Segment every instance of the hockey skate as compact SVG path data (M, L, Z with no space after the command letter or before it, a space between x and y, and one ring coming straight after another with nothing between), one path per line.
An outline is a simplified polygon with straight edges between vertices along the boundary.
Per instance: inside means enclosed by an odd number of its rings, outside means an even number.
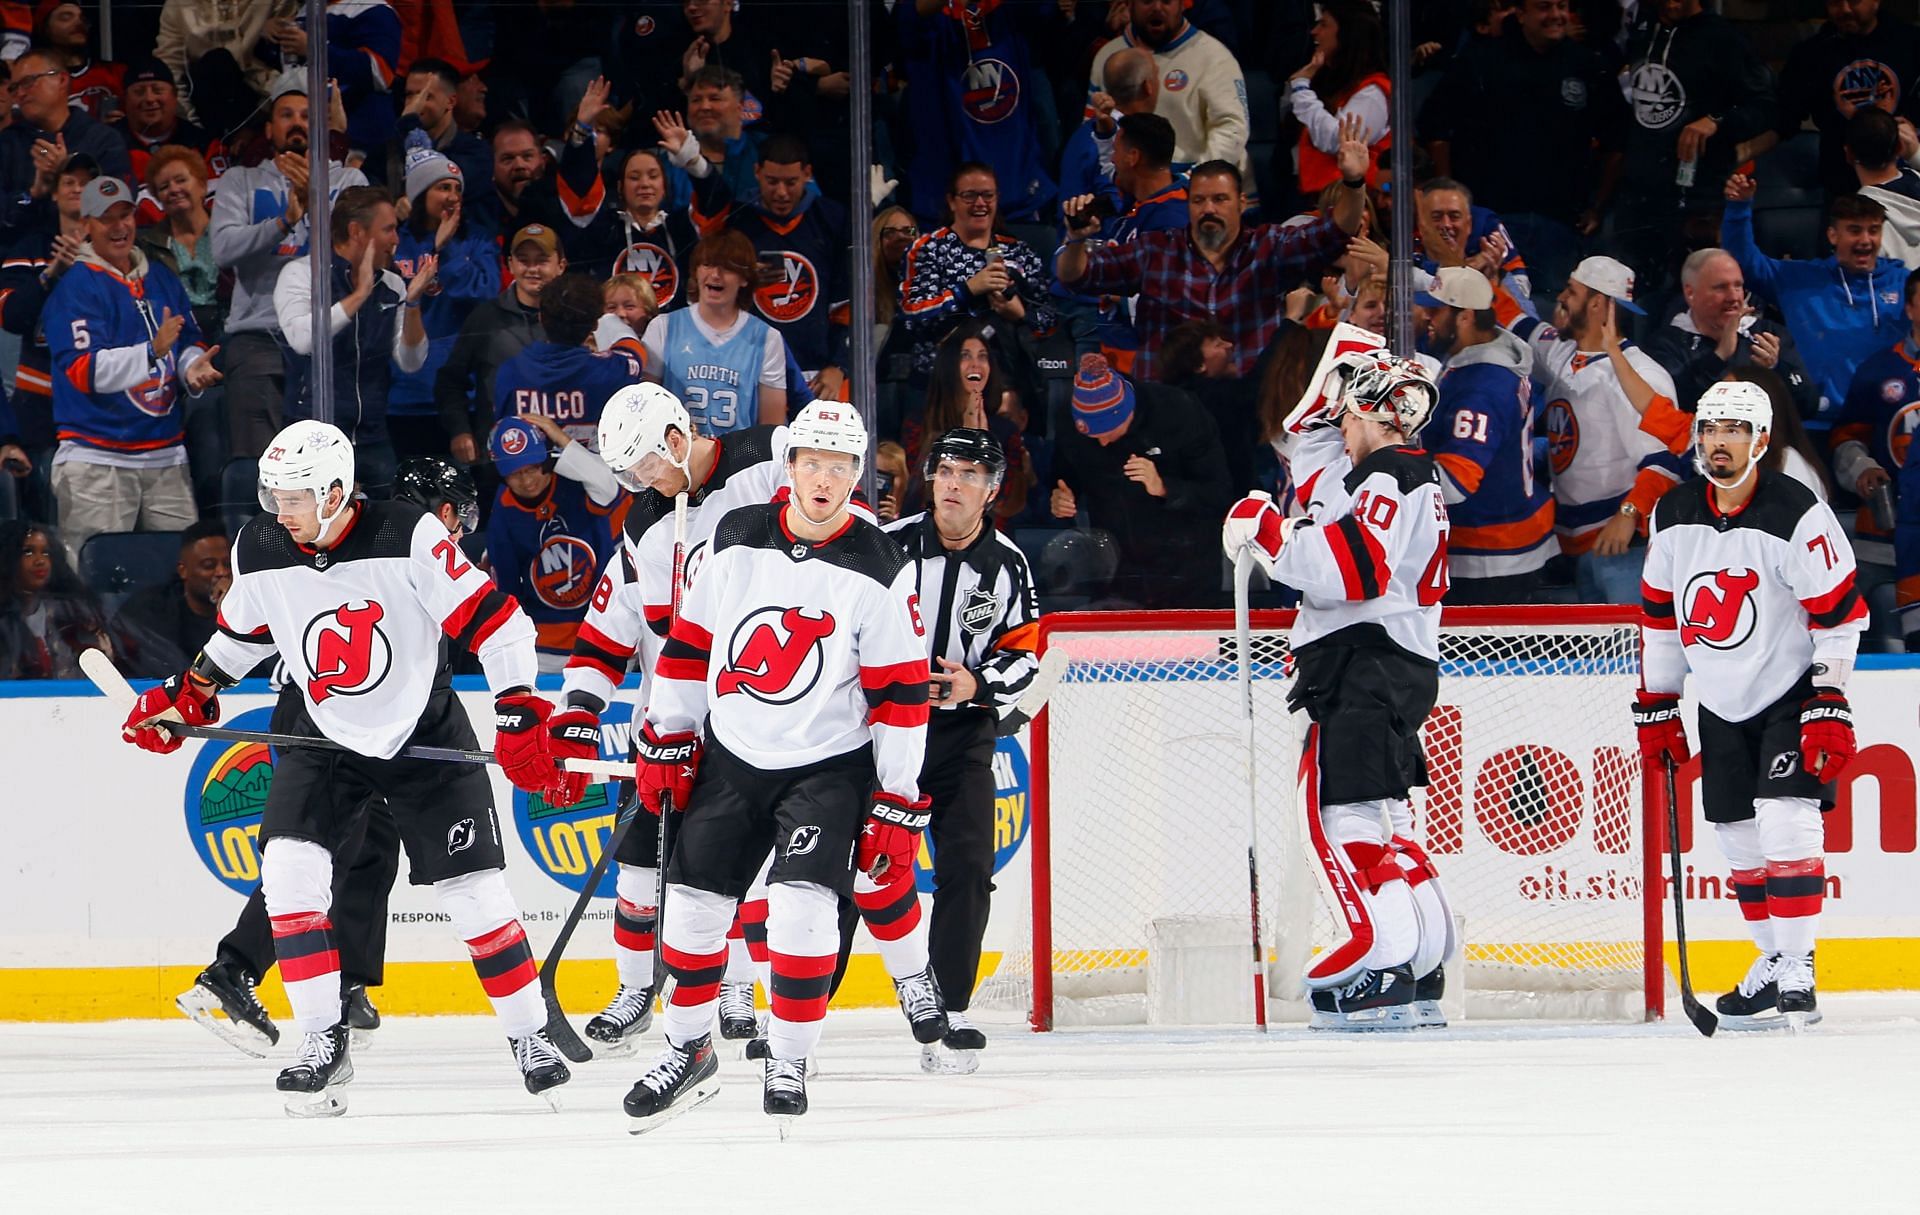
M558 1094L553 1091L571 1079L570 1071L544 1029L524 1037L508 1039L528 1092L543 1099L557 1113L560 1108Z
M771 1058L770 1048L767 1036L767 1019L763 1017L758 1020L756 1036L746 1043L742 1050L742 1056L745 1060L764 1062ZM806 1062L807 1068L806 1075L807 1079L816 1079L820 1074L817 1047L815 1053L808 1055Z
M979 1068L979 1053L986 1045L985 1034L968 1020L964 1012L949 1010L947 1014L948 1030L939 1042L924 1044L921 1055L921 1071L930 1074L971 1074Z
M1774 976L1781 960L1777 954L1762 954L1753 964L1734 990L1720 996L1714 1005L1722 1028L1734 1031L1766 1030L1784 1026L1778 1007L1779 990Z
M1813 953L1803 955L1780 955L1774 976L1778 989L1778 1010L1789 1031L1796 1034L1823 1019L1816 1002Z
M1413 1004L1416 986L1409 968L1403 965L1379 971L1364 970L1343 987L1312 991L1311 997L1312 1012L1309 1029L1355 1032L1405 1031L1413 1028Z
M754 1039L757 1029L755 1017L754 986L752 982L740 983L725 983L721 985L718 1004L722 1038L729 1041L740 1041Z
M379 1011L371 1004L365 985L355 984L346 989L343 1000L345 1021L353 1035L353 1045L359 1049L364 1049L370 1044L372 1032L379 1028L381 1021Z
M193 987L175 998L180 1011L225 1042L251 1057L266 1058L269 1048L278 1044L280 1032L258 1000L252 976L237 962L218 960L198 974Z
M805 1114L808 1108L806 1081L807 1063L803 1060L782 1060L769 1058L765 1064L763 1087L763 1112L774 1118L781 1140L787 1139L794 1119Z
M1437 964L1433 970L1416 981L1411 1016L1413 1029L1446 1028L1448 1022L1440 1003L1445 991L1445 975L1443 966Z
M632 1088L623 1101L623 1107L632 1120L629 1129L632 1134L643 1134L713 1098L720 1087L715 1054L710 1035L703 1035L681 1048L669 1043L650 1069Z
M324 1031L307 1033L303 1037L296 1061L280 1073L276 1081L276 1088L287 1095L285 1109L289 1116L299 1118L336 1117L347 1110L343 1088L354 1076L350 1053L350 1032L344 1021Z
M949 1024L942 1002L938 985L930 966L917 974L895 981L896 992L902 1011L908 1019L914 1039L923 1045L939 1042L948 1032Z
M609 1005L585 1025L585 1036L610 1056L624 1056L633 1053L635 1039L652 1025L653 1018L653 990L649 987L634 988L622 983Z

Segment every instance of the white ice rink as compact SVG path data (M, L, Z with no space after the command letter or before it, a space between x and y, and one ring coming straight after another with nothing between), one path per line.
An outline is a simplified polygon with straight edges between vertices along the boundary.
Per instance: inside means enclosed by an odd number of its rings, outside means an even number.
M926 1077L896 1013L832 1013L809 1114L783 1144L759 1109L758 1068L723 1054L724 1089L715 1101L646 1137L629 1137L619 1103L643 1062L601 1059L578 1067L557 1116L520 1089L505 1045L487 1019L391 1019L357 1058L348 1114L331 1122L288 1120L272 1085L276 1062L248 1061L186 1021L0 1026L0 1210L13 1213L580 1212L814 1213L1161 1212L1370 1212L1920 1212L1920 997L1823 996L1826 1023L1801 1038L1723 1034L1707 1042L1681 1021L1647 1028L1478 1024L1436 1034L1334 1039L1289 1028L1262 1039L1247 1031L1075 1030L1042 1036L1000 1025L976 1076Z

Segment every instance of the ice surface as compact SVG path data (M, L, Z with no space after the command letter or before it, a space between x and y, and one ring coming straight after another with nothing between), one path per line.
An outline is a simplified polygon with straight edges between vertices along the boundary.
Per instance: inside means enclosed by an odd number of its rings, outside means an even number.
M487 1018L390 1019L357 1058L348 1114L327 1122L294 1122L282 1114L272 1075L285 1060L249 1061L186 1021L0 1026L0 1209L12 1212L416 1212L765 1212L1167 1213L1206 1211L1369 1213L1646 1212L1731 1210L1920 1211L1913 1152L1920 1118L1920 996L1823 996L1826 1022L1808 1034L1701 1037L1683 1023L1610 1027L1480 1023L1441 1033L1336 1039L1288 1028L1261 1040L1248 1030L1080 1030L1041 1036L994 1024L981 1071L970 1077L924 1077L902 1019L890 1012L831 1013L810 1112L784 1145L759 1109L758 1070L725 1049L719 1098L647 1137L629 1137L619 1102L659 1040L649 1033L637 1058L579 1065L558 1116L521 1090L505 1043Z

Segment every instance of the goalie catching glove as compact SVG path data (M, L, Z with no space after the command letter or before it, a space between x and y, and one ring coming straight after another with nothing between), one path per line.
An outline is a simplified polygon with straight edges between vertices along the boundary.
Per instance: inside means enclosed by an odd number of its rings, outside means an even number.
M1640 691L1636 695L1633 717L1643 757L1649 760L1669 760L1677 766L1690 759L1690 750L1677 696Z
M643 724L637 750L636 780L639 799L646 810L656 816L662 814L662 794L671 796L673 808L677 813L686 809L701 760L701 743L694 732L658 735L651 724Z
M1857 747L1849 705L1844 695L1836 691L1822 690L1802 703L1800 721L1800 736L1803 768L1822 782L1833 781L1843 772L1856 754Z
M1242 548L1250 548L1269 573L1286 541L1298 527L1312 525L1308 519L1286 517L1265 491L1257 491L1243 498L1230 509L1223 524L1222 547L1230 559L1236 559Z
M910 804L896 795L878 791L873 796L871 808L859 841L856 867L874 881L881 882L888 874L911 870L918 849L919 837L930 821L930 797L923 795Z
M165 754L178 750L186 740L186 734L166 730L164 726L167 720L175 720L191 726L212 725L219 721L220 713L214 687L200 684L188 673L181 673L148 690L139 697L123 725L123 739L145 750Z

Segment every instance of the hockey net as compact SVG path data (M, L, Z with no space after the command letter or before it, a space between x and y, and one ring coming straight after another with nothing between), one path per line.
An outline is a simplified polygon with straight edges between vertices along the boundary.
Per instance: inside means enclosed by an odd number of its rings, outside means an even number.
M1071 662L1032 732L1031 884L1027 915L1033 948L1007 950L974 999L976 1007L1025 1011L1035 1027L1144 1021L1155 925L1192 917L1239 918L1244 972L1252 971L1248 845L1257 835L1260 934L1274 1016L1305 1015L1299 975L1314 952L1334 944L1333 926L1302 848L1297 786L1302 718L1287 712L1286 612L1252 615L1254 734L1250 766L1244 737L1231 612L1059 613L1043 619L1044 648L1065 650ZM1432 782L1414 795L1415 829L1442 875L1464 948L1446 966L1464 1015L1635 1019L1657 1015L1663 1002L1658 828L1649 831L1644 779L1628 713L1639 670L1637 636L1630 608L1450 608L1443 621L1440 697L1422 733Z

